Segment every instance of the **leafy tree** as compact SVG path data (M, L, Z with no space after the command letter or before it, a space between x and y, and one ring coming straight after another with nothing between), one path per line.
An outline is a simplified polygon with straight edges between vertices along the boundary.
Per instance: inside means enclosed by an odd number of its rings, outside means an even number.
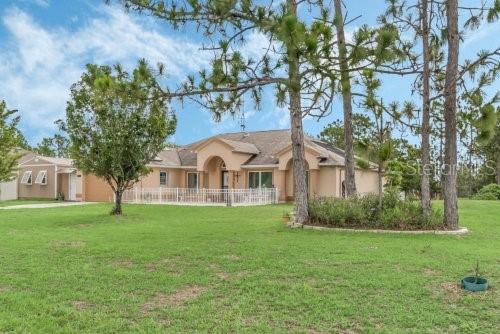
M11 180L13 176L13 173L17 164L17 161L20 156L17 151L21 142L17 128L20 118L19 116L15 116L16 110L11 110L7 109L6 101L1 101L0 104L0 182Z
M68 139L64 136L60 134L56 134L51 137L44 137L38 145L36 146L35 151L39 154L44 156L55 157L60 157L65 158L69 157L69 143Z
M495 108L493 103L485 105L482 109L479 116L474 125L474 130L470 131L476 134L474 145L477 155L483 159L484 163L478 174L484 176L481 185L485 185L494 182L500 185L500 111L500 107ZM496 97L500 97L499 93Z
M175 131L176 120L169 112L155 77L145 61L141 61L131 75L125 71L118 65L113 68L106 66L88 65L87 70L78 82L71 87L71 98L66 108L67 120L62 128L69 134L70 146L69 151L77 167L86 173L91 173L106 180L115 193L115 205L111 213L115 215L122 215L122 195L125 190L130 188L143 176L151 172L146 166L164 147L166 138Z
M321 132L318 137L321 140L333 146L341 149L345 149L345 136L343 122L342 120L336 120L325 127ZM354 146L356 148L359 142L368 138L371 130L374 125L368 116L357 113L352 114L352 126L353 130Z

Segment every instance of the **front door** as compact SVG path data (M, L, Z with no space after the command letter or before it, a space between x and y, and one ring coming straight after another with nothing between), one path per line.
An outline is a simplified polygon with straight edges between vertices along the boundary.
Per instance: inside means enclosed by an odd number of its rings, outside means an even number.
M227 171L222 171L221 176L221 188L224 189L228 189L229 185L229 172Z
M68 188L69 186L68 193L68 199L66 200L72 201L76 201L76 182L77 178L75 173L70 173L72 174L68 174Z

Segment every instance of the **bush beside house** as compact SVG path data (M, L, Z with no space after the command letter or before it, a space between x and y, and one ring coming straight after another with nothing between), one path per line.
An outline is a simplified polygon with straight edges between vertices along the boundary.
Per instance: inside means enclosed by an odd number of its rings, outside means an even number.
M433 210L430 216L426 218L422 213L421 203L417 201L402 200L395 192L388 192L384 194L381 209L379 206L379 198L375 195L367 195L362 197L344 198L316 198L309 201L310 224L330 227L349 228L376 229L409 230L436 230L443 229L442 219L442 213L437 210Z

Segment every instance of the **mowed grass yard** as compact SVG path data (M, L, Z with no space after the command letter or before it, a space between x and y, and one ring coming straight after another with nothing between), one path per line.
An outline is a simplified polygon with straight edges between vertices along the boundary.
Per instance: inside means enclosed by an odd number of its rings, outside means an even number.
M500 202L462 201L460 205L461 225L473 230L469 236L405 235L292 230L285 227L281 219L291 206L277 206L234 208L217 208L162 206L125 206L125 217L117 218L108 216L109 204L62 208L0 211L0 332L297 332L307 333L330 332L419 332L434 333L451 332L498 333L500 326ZM463 293L457 286L458 279L471 272L477 260L493 286L487 293Z

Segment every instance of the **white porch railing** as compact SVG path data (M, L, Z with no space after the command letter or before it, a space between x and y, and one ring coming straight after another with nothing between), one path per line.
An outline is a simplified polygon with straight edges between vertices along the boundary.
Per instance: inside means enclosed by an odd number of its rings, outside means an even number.
M125 191L121 200L125 203L150 204L167 204L221 206L232 206L261 205L278 203L278 189L274 188L250 189L199 189L177 188L136 188Z

